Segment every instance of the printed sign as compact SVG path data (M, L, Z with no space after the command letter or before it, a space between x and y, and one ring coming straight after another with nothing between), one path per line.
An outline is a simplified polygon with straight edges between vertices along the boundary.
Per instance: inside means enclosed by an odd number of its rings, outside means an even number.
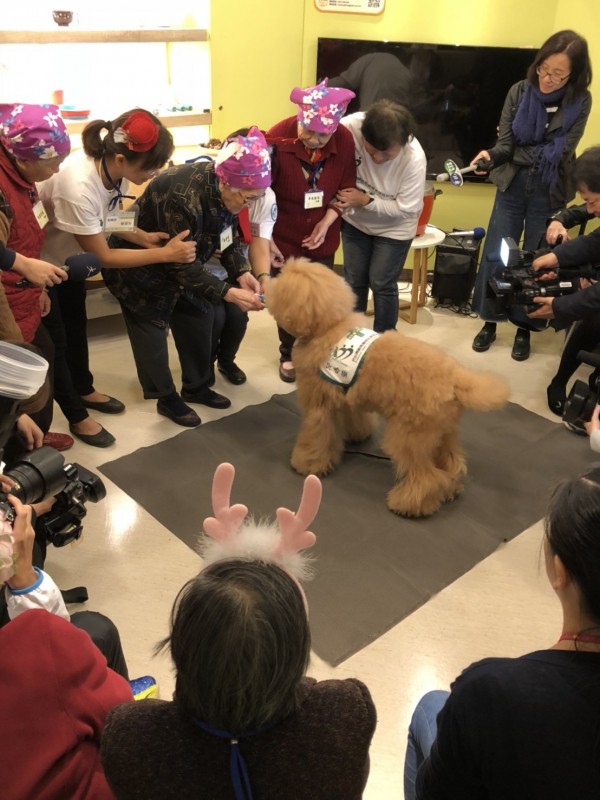
M385 4L385 0L315 0L315 5L318 10L326 12L351 13L370 14L375 15L383 12Z

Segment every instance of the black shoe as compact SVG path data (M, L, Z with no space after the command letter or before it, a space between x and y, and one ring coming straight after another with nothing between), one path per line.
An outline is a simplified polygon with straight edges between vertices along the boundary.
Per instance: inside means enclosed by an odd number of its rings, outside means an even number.
M220 409L225 409L231 407L231 401L226 397L221 395L209 388L207 388L199 392L188 392L182 390L181 396L184 401L205 405L211 408Z
M162 415L170 419L177 424L186 427L196 427L201 424L201 419L194 410L185 405L185 404L177 394L177 397L161 398L157 400L157 412Z
M528 330L519 328L516 333L511 354L511 356L514 360L521 361L527 360L530 355L530 334Z
M100 412L110 414L117 414L122 413L125 409L125 405L117 399L109 396L107 401L100 402L88 401L81 397L84 407Z
M229 363L224 363L218 362L218 368L219 372L226 377L229 382L235 385L240 385L246 382L247 378L246 374L233 362Z
M484 352L488 350L493 342L496 340L496 329L495 325L486 324L475 337L472 344L472 349L478 352Z
M562 417L566 400L566 389L565 385L554 380L547 386L547 394L548 406L552 413Z
M73 426L74 425L69 424L69 429L73 436L74 436L83 442L89 445L103 448L112 445L115 441L115 437L102 427L98 433L94 434L86 434L77 432Z

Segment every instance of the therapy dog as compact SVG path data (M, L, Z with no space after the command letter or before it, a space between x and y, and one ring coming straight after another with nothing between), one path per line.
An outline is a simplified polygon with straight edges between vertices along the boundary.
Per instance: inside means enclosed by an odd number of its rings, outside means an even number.
M291 456L291 466L301 474L327 475L340 464L345 441L359 442L373 434L379 414L387 422L381 445L395 467L395 484L386 497L389 509L402 516L419 517L434 514L443 502L451 501L464 489L461 480L466 474L465 456L458 439L460 418L464 407L484 411L501 408L509 397L506 383L495 375L471 371L435 347L392 330L378 335L364 327L365 316L353 313L355 295L343 279L325 266L302 259L290 259L266 290L266 304L278 325L296 337L293 354L301 419L300 429Z

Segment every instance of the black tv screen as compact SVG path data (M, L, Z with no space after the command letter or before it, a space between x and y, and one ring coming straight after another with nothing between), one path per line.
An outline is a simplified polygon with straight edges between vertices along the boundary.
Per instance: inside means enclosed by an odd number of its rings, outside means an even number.
M429 177L443 172L444 160L451 158L461 167L466 166L479 151L490 147L496 142L496 131L506 95L510 86L524 77L537 52L529 48L474 46L318 38L317 81L338 76L364 55L377 53L392 54L405 66L399 69L406 80L405 103L411 110L418 124L417 136L427 156ZM379 69L382 76L389 76L389 57L370 69ZM349 105L348 113L358 110L361 106L359 97ZM486 179L467 174L466 179L480 181Z

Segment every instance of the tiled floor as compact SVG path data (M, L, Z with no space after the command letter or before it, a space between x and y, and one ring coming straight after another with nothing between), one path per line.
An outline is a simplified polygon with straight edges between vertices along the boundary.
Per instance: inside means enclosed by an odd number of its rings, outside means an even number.
M465 665L483 656L518 654L554 643L560 630L559 607L547 586L540 558L541 527L539 523L500 549L374 643L335 669L314 658L310 671L316 678L357 676L368 684L378 709L379 722L371 753L371 776L365 796L369 800L402 799L402 769L406 728L414 703L426 689L445 687ZM166 634L169 610L177 589L198 570L199 558L112 483L106 481L108 498L96 506L90 505L83 540L75 546L49 551L47 567L62 588L83 584L89 588L89 607L106 613L118 624L132 675L151 673L158 677L162 697L169 698L173 685L168 657L152 657L153 645ZM100 419L118 440L112 447L101 451L78 442L67 456L91 469L104 462L180 433L182 429L155 413L155 402L143 400L136 378L130 349L119 316L95 320L91 325L91 357L97 388L127 402L125 414ZM471 367L490 369L504 374L511 384L512 400L558 423L546 408L545 388L554 370L563 337L551 331L533 337L533 354L528 361L519 363L509 358L514 328L500 325L497 341L487 354L476 354L470 344L480 325L479 320L428 306L419 311L417 325L399 324L400 332L437 344ZM253 315L238 361L250 378L243 387L231 387L219 376L215 387L234 401L228 414L294 388L278 379L276 331L267 311ZM170 474L148 474L146 478L169 504ZM216 419L224 413L198 407L204 422ZM65 420L57 409L53 429L67 431ZM581 439L582 467L587 441ZM199 523L209 510L198 508ZM172 366L178 364L173 350Z

